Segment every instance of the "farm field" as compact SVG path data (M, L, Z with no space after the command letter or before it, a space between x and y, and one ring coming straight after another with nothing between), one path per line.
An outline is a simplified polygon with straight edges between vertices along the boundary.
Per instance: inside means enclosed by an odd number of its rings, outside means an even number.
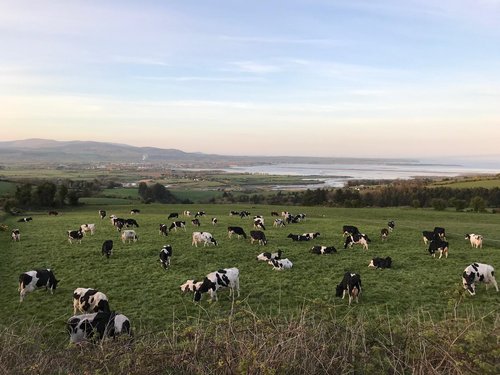
M474 178L476 179L465 180L447 181L443 181L437 182L431 185L435 187L446 187L458 189L475 188L487 188L485 189L500 188L500 178Z

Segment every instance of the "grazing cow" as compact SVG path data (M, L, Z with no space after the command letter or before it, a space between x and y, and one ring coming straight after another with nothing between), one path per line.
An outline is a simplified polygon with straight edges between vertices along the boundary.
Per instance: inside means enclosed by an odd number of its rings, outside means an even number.
M464 239L468 239L470 241L471 247L476 248L482 248L483 240L483 236L478 234L466 234Z
M104 210L99 210L99 215L101 219L101 220L105 218L106 216L106 211Z
M369 264L368 267L375 268L382 268L380 269L387 268L391 268L392 262L392 261L391 257L382 258L376 257L377 258L373 258Z
M48 215L51 216L57 216L59 213L56 211L50 210L52 211L48 211Z
M494 269L491 265L480 263L473 263L464 269L462 277L463 286L473 297L475 294L475 283L484 282L486 285L486 289L491 283L495 288L498 293L499 289L495 278Z
M121 334L126 334L131 335L130 321L125 315L113 312L97 312L97 313L78 315L73 316L67 320L67 330L70 336L70 343L79 344L87 340L94 338L94 332L98 341L108 337L114 337Z
M183 215L186 216L191 216L191 212L187 210L185 210L184 212L183 210Z
M95 224L82 224L80 227L80 228L84 235L85 234L88 232L92 235L95 233L96 228Z
M198 289L203 283L202 281L198 282L195 280L187 280L185 283L180 286L180 288L183 293L190 292L196 292Z
M109 260L109 258L112 254L113 244L113 240L107 240L103 242L102 247L102 256L104 256L105 255Z
M287 237L287 238L291 238L293 242L298 241L307 241L312 240L310 239L312 238L307 235L298 235L290 233Z
M185 232L186 230L185 225L185 221L174 221L170 226L169 228L168 228L170 232L173 228L176 232L178 227L184 229Z
M286 218L287 216L291 215L290 212L286 211L282 211L281 214L281 216Z
M351 305L352 300L355 299L358 304L358 298L361 293L361 279L359 274L354 273L346 272L340 284L337 285L336 290L336 296L338 297L342 296L342 300L345 296L346 292L348 293L349 297L349 305Z
M250 213L249 211L241 211L239 216L241 217L239 218L243 218L242 219L247 217L251 214Z
M205 211L199 211L195 214L195 218L197 218L198 216L202 217L200 216L204 216L206 215Z
M381 236L381 240L383 241L386 240L389 234L389 230L386 228L382 228L380 232Z
M248 237L243 229L243 228L235 226L229 226L228 229L228 236L230 239L233 234L237 235L237 236L239 240L241 235L245 239Z
M272 211L271 214L271 216L277 216L278 218L279 214L279 213L275 211Z
M241 214L239 213L241 212L232 210L229 212L229 216L238 216Z
M250 231L251 242L252 244L256 241L258 241L259 245L265 245L267 244L267 240L265 235L264 232L260 231Z
M59 281L56 278L52 270L50 269L38 269L22 273L19 277L19 286L18 291L20 291L20 302L23 302L25 295L29 292L31 292L38 288L43 288L44 286L46 290L50 290L52 295L56 288Z
M299 220L299 221L307 219L306 218L306 214L304 213L300 213L296 215L295 214L295 219Z
M172 218L178 218L179 216L180 215L176 212L177 213L170 213L167 219L168 220Z
M194 218L196 219L191 220L192 225L199 227L201 224L199 220L200 219Z
M138 228L139 226L136 220L135 219L127 218L129 219L125 219L124 223L126 227L134 227Z
M274 253L266 252L261 253L258 255L257 255L256 259L262 261L269 261L275 259L281 259L282 254L282 250L278 250L278 251Z
M20 230L18 229L13 229L11 232L11 236L12 240L16 242L20 241Z
M114 226L118 229L116 230L120 232L125 225L126 220L122 218L119 218L114 215L113 214L110 218L113 225Z
M431 231L422 231L422 237L424 244L428 245L426 244L429 242L435 240L440 240L440 237L435 232Z
M256 218L255 220L254 218L254 228L265 230L266 229L264 225L263 219Z
M130 212L130 214L139 214L140 212L140 210L138 209L132 209Z
M33 220L32 217L25 217L18 219L17 222L28 222Z
M109 304L107 296L103 293L95 289L87 288L78 288L74 290L73 297L73 301L74 315L78 312L85 313L107 312L111 311L110 310Z
M168 236L168 228L166 224L160 224L159 227L159 234L161 235Z
M391 233L394 230L395 226L395 222L392 220L387 223L388 229Z
M278 218L274 220L273 225L275 227L284 227L285 225L285 221L282 219Z
M328 247L324 246L314 246L311 248L311 252L315 254L321 255L322 254L327 254L336 253L337 251L335 247L333 246Z
M447 258L449 249L448 250L449 243L445 241L443 241L439 239L434 239L436 240L430 241L428 250L432 257L436 257L435 256L436 251L439 251L440 255L439 258L440 260L444 252L445 258Z
M199 302L203 293L208 292L212 300L215 298L216 302L218 300L217 295L217 291L221 288L226 287L230 288L230 296L233 295L233 298L235 289L238 293L238 297L240 296L239 283L239 272L238 268L230 268L226 269L220 269L217 271L208 274L204 279L200 287L195 291L195 295L194 300Z
M301 219L298 217L290 214L285 217L285 220L287 224L295 223L299 223Z
M371 241L366 234L358 233L356 234L347 236L345 240L344 247L344 249L347 249L347 247L352 248L353 244L358 244L362 245L364 249L368 250L368 245Z
M343 236L355 235L360 233L359 229L357 227L349 225L344 225L342 229Z
M211 220L212 225L215 226L217 224L218 220L216 217L213 217Z
M320 236L320 233L318 232L312 232L308 233L303 233L302 236L307 236L311 238L309 239L315 239Z
M290 269L293 267L293 263L287 258L283 258L285 259L273 259L268 261L268 264L273 266L273 269L282 271L280 270Z
M164 245L159 254L159 258L161 265L164 270L167 270L170 265L170 260L173 253L173 251L171 245Z
M124 244L127 240L129 244L131 241L136 242L138 239L138 237L135 231L133 230L124 230L121 235L121 239Z
M72 245L72 242L73 240L78 241L81 245L81 241L84 235L82 230L80 229L76 230L71 230L67 231L68 236L68 240Z
M197 247L198 247L198 243L204 242L204 246L208 246L209 244L213 244L214 246L218 245L217 241L213 238L212 234L207 232L193 232L192 237L192 247L193 245Z
M439 227L435 227L433 231L434 233L440 237L440 239L445 240L446 240L445 228Z

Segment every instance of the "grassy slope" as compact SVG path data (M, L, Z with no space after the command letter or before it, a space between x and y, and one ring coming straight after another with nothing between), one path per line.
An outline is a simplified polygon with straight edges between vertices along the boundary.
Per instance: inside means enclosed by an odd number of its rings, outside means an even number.
M406 209L347 209L292 207L293 212L305 212L309 216L305 222L280 229L273 228L270 213L283 208L270 206L207 205L195 206L133 205L141 209L141 214L135 217L141 226L138 230L139 242L131 244L122 244L107 218L100 222L96 206L66 212L56 217L33 213L33 223L16 223L14 217L5 220L12 227L20 227L22 239L20 243L11 243L8 232L0 232L0 246L2 253L0 268L0 319L3 325L16 321L46 321L50 333L60 332L64 341L64 322L72 313L72 291L78 287L93 287L107 293L112 308L127 314L136 328L146 331L168 329L173 323L182 325L197 317L227 316L231 306L227 291L219 292L219 303L208 303L206 295L199 305L193 303L191 295L181 295L179 287L186 279L199 278L220 267L240 267L241 296L237 302L261 314L292 316L304 305L310 306L321 314L343 316L351 311L346 302L334 297L335 287L346 270L361 273L364 289L360 304L353 308L370 315L384 313L399 315L420 309L438 317L459 295L461 275L464 268L473 261L489 263L500 269L500 215L429 211ZM187 232L173 232L166 238L158 235L158 223L167 223L166 215L171 212L181 212L185 209L207 211L208 217L202 219L201 231L210 231L221 242L217 248L191 247L191 232L195 229L189 225ZM227 216L230 209L248 209L254 214L263 214L266 219L269 246L262 248L243 240L227 239L227 225L241 225L249 232L252 220ZM61 282L56 293L51 296L41 290L29 294L21 306L18 301L17 280L20 273L38 267L52 267ZM429 257L420 237L420 231L432 229L436 225L446 227L450 244L450 258L440 260ZM341 229L343 224L355 224L374 240L368 251L357 248L343 251ZM294 262L293 270L282 272L273 271L269 265L254 259L260 251L274 251L279 248ZM500 295L481 286L475 298L465 297L465 303L480 310L498 306ZM97 223L97 234L85 238L82 244L68 244L65 230L76 229L81 223ZM158 252L168 242L175 249L171 269L166 272L159 267ZM392 256L395 268L388 270L371 270L366 267L372 256ZM305 243L291 243L286 234L321 231L320 239ZM486 239L484 249L472 249L462 236L467 232L482 233ZM312 244L335 245L340 253L328 256L317 256L308 252ZM386 243L381 243L378 234L389 218L396 220L396 229ZM100 247L105 238L115 240L115 255L107 261L100 256ZM106 207L108 213L129 218L132 205ZM219 225L213 228L208 222L211 216L219 217Z
M474 179L467 181L444 181L435 183L430 186L438 187L436 186L442 187L446 187L459 189L472 188L485 188L489 189L496 188L500 187L500 179Z

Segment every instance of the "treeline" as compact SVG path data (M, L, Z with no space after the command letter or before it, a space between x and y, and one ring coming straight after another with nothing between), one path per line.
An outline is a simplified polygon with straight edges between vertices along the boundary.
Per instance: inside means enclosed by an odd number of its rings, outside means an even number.
M141 182L138 187L138 194L144 203L150 203L154 202L163 203L167 203L171 204L176 203L193 203L188 201L181 201L172 194L163 184L157 183L150 185L146 184L145 182Z

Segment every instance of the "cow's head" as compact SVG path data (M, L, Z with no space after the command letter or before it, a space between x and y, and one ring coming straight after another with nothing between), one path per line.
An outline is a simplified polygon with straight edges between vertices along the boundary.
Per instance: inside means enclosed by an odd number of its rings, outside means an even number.
M475 273L471 272L472 273L467 273L465 270L463 273L462 280L464 289L466 289L473 297L475 294L475 286L474 281L475 277Z

